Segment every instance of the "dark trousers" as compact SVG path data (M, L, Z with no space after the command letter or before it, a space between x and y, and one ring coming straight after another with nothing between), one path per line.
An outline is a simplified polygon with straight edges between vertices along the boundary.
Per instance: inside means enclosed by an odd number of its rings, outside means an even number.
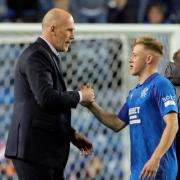
M32 163L27 162L22 160L17 159L13 159L12 161L15 168L16 169L19 180L64 180L63 175L63 171L62 173L59 169L55 169Z

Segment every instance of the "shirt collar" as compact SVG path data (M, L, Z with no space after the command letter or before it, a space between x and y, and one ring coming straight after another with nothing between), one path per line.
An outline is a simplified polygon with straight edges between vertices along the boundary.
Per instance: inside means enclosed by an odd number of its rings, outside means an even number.
M156 72L154 73L147 78L143 84L148 83L158 75L159 73Z
M135 87L143 86L143 85L148 83L158 75L159 73L156 72L152 74L141 84L139 84Z
M53 52L56 56L59 56L60 54L47 40L41 36L39 37L44 40L48 45Z

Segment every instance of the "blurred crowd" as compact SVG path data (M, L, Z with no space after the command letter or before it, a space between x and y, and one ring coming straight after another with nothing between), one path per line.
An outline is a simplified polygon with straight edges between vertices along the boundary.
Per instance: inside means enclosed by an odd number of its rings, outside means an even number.
M53 7L58 7L70 11L74 17L76 23L156 23L154 24L163 23L180 23L180 0L32 0L25 0L27 1L19 0L0 0L0 22L40 22L43 16L49 9Z

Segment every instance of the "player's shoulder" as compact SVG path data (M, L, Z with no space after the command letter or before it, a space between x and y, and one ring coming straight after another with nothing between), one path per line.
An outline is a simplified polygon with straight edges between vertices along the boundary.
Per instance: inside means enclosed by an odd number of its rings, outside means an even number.
M154 79L154 85L162 88L167 88L167 86L173 86L170 80L168 79L164 76L160 74L157 74L155 78Z
M157 74L155 78L154 79L155 82L158 83L169 83L170 82L169 79L168 79L164 76L160 74Z

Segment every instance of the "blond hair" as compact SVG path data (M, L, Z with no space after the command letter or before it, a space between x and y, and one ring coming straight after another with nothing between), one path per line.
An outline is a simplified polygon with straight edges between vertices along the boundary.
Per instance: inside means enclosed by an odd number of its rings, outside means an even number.
M139 44L144 46L145 48L153 51L154 52L158 53L159 55L163 55L163 44L158 40L152 37L148 36L143 36L145 37L140 37L136 39L135 40L133 44L133 47Z

